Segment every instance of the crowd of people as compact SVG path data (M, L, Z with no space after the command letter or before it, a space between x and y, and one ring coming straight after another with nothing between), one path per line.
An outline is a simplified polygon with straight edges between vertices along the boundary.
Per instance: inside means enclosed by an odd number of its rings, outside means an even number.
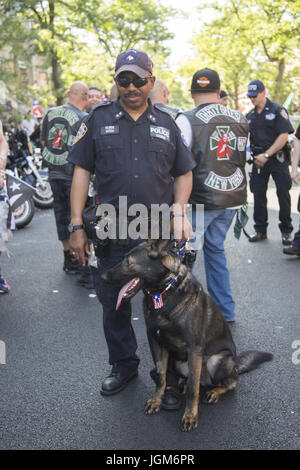
M194 108L186 111L170 106L168 86L153 75L153 64L146 52L130 49L118 55L115 66L114 83L109 99L96 87L80 82L73 83L69 90L66 104L48 109L41 126L41 142L44 160L48 165L49 179L54 197L54 211L58 237L62 244L63 270L68 274L81 274L81 285L93 285L103 309L103 326L108 349L111 372L102 382L101 393L108 396L120 392L137 374L140 360L137 353L137 342L131 321L131 304L127 301L116 310L118 289L106 283L100 276L108 269L121 261L125 254L142 240L129 238L106 239L105 248L96 252L97 264L92 270L87 262L93 251L93 242L86 233L83 214L91 200L100 204L111 204L120 215L119 196L126 196L128 206L138 203L146 206L150 218L152 204L166 204L174 209L170 212L170 230L178 243L196 237L203 238L204 265L208 290L228 323L235 322L236 314L224 244L229 229L238 211L247 201L246 163L251 151L253 165L250 180L250 189L254 195L254 234L248 239L252 244L267 239L268 216L266 196L270 174L275 182L279 204L279 227L285 255L300 255L300 227L293 239L292 230L290 189L293 181L298 182L298 168L300 157L300 128L297 128L290 175L288 136L294 132L286 109L268 99L264 84L258 79L249 82L247 94L254 107L245 117L241 112L228 107L228 95L221 87L220 78L216 70L205 68L196 71L192 77L190 90ZM181 404L177 375L171 360L168 367L167 386L162 405L166 410L178 409ZM199 203L204 207L204 224L191 222L186 215L186 206L191 204L194 214ZM7 145L0 131L0 170L5 168ZM27 116L26 123L28 133L35 130ZM96 196L89 197L92 177ZM8 292L6 281L0 288L0 292ZM150 372L152 377L156 381L156 369ZM149 338L150 348L153 353L153 344Z

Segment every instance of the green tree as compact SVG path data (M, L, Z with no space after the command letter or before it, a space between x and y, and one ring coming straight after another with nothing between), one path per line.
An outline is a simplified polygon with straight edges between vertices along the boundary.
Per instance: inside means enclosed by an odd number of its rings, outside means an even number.
M37 54L45 58L45 65L51 69L52 85L52 92L55 97L57 104L61 104L65 96L66 87L73 80L81 80L85 79L88 83L97 81L101 86L109 87L112 83L113 69L116 56L121 51L131 47L138 47L143 48L157 57L165 57L167 50L163 43L172 36L166 28L167 17L175 11L162 7L160 2L136 0L67 0L26 0L22 1L8 0L0 0L1 18L1 31L0 46L9 46L14 55L11 62L12 66L11 75L19 86L17 75L13 69L15 64L20 57L30 63L30 59L33 54Z
M142 49L156 55L165 57L169 52L164 43L173 36L167 29L167 20L175 13L174 9L163 7L159 1L148 0L146 3L144 0L109 0L105 2L99 2L99 0L79 0L77 4L77 10L76 14L78 27L82 28L95 34L101 49L110 59L112 68L116 57L120 52L133 47Z
M299 2L292 0L226 0L222 3L216 2L200 6L204 18L203 8L214 8L216 15L212 21L203 25L201 32L194 40L196 54L193 62L199 64L198 68L206 66L217 69L220 74L222 81L222 87L227 90L235 106L238 107L240 98L250 80L259 78L265 82L274 101L283 102L286 97L292 89L299 88L296 84L295 77L299 77L299 66L297 66L297 54L299 54L299 41L300 9ZM183 76L191 67L191 61L181 69Z

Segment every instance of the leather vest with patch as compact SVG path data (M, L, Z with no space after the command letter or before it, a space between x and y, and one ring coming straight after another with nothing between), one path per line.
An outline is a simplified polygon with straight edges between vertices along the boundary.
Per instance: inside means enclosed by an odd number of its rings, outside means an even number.
M190 199L192 203L204 204L206 209L221 209L239 206L246 202L247 196L247 183L245 171L246 155L246 150L249 128L247 120L242 113L216 103L202 105L185 113L192 127L193 137L192 152L196 161L197 165L193 171L193 188Z

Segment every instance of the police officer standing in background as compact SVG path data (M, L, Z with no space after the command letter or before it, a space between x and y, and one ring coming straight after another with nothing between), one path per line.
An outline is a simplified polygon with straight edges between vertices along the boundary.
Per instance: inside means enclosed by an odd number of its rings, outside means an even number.
M269 177L272 176L276 186L280 210L279 211L279 218L280 222L279 226L282 236L282 243L289 246L292 242L292 237L291 233L293 229L291 218L291 201L289 191L292 184L288 166L289 152L286 145L288 140L288 134L295 132L291 123L290 123L287 111L280 105L269 100L266 96L266 92L264 84L258 80L252 80L248 86L248 96L255 107L247 115L250 131L250 137L251 151L254 157L254 161L252 173L250 180L250 188L254 195L254 226L256 233L248 239L251 242L258 242L267 238L268 215L267 210L267 192Z
M115 81L118 91L118 99L98 106L85 118L79 130L77 140L68 159L75 165L71 196L71 210L73 229L70 240L76 259L85 264L85 253L88 249L88 241L84 230L82 214L87 196L90 174L96 172L96 189L100 202L114 205L118 214L120 196L127 196L128 209L133 203L143 203L149 210L152 204L168 204L177 203L180 208L172 220L175 232L178 226L187 228L188 236L192 234L191 227L184 213L184 206L187 202L192 188L192 173L195 163L192 155L181 139L180 132L170 115L153 106L148 97L155 81L152 62L145 52L131 49L118 55L115 68ZM106 270L120 262L126 253L139 242L129 238L125 246L123 240L110 240L105 253L98 263L99 279L95 286L98 298L102 305L104 331L109 353L109 362L112 366L111 374L103 381L101 391L102 395L112 395L122 390L137 375L139 359L136 353L137 345L135 334L131 322L131 302L124 302L116 312L116 307L119 289L103 281L100 277Z

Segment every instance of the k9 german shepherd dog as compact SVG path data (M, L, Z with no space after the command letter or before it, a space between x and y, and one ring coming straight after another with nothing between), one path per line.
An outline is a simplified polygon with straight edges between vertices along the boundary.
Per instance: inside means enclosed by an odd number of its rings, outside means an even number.
M181 425L182 431L190 431L198 426L199 385L210 387L205 396L204 401L211 404L217 403L221 395L236 387L239 374L250 371L265 361L270 361L273 355L265 352L248 351L237 356L236 349L230 330L218 307L180 258L172 253L169 240L161 240L154 242L143 242L127 254L121 263L104 274L104 279L110 283L124 285L120 291L116 308L118 308L122 300L132 298L142 287L144 292L144 312L147 329L152 339L157 371L159 377L154 395L145 404L145 413L149 415L160 411L162 400L166 385L166 374L169 351L176 360L176 366L180 375L187 378L186 406Z

